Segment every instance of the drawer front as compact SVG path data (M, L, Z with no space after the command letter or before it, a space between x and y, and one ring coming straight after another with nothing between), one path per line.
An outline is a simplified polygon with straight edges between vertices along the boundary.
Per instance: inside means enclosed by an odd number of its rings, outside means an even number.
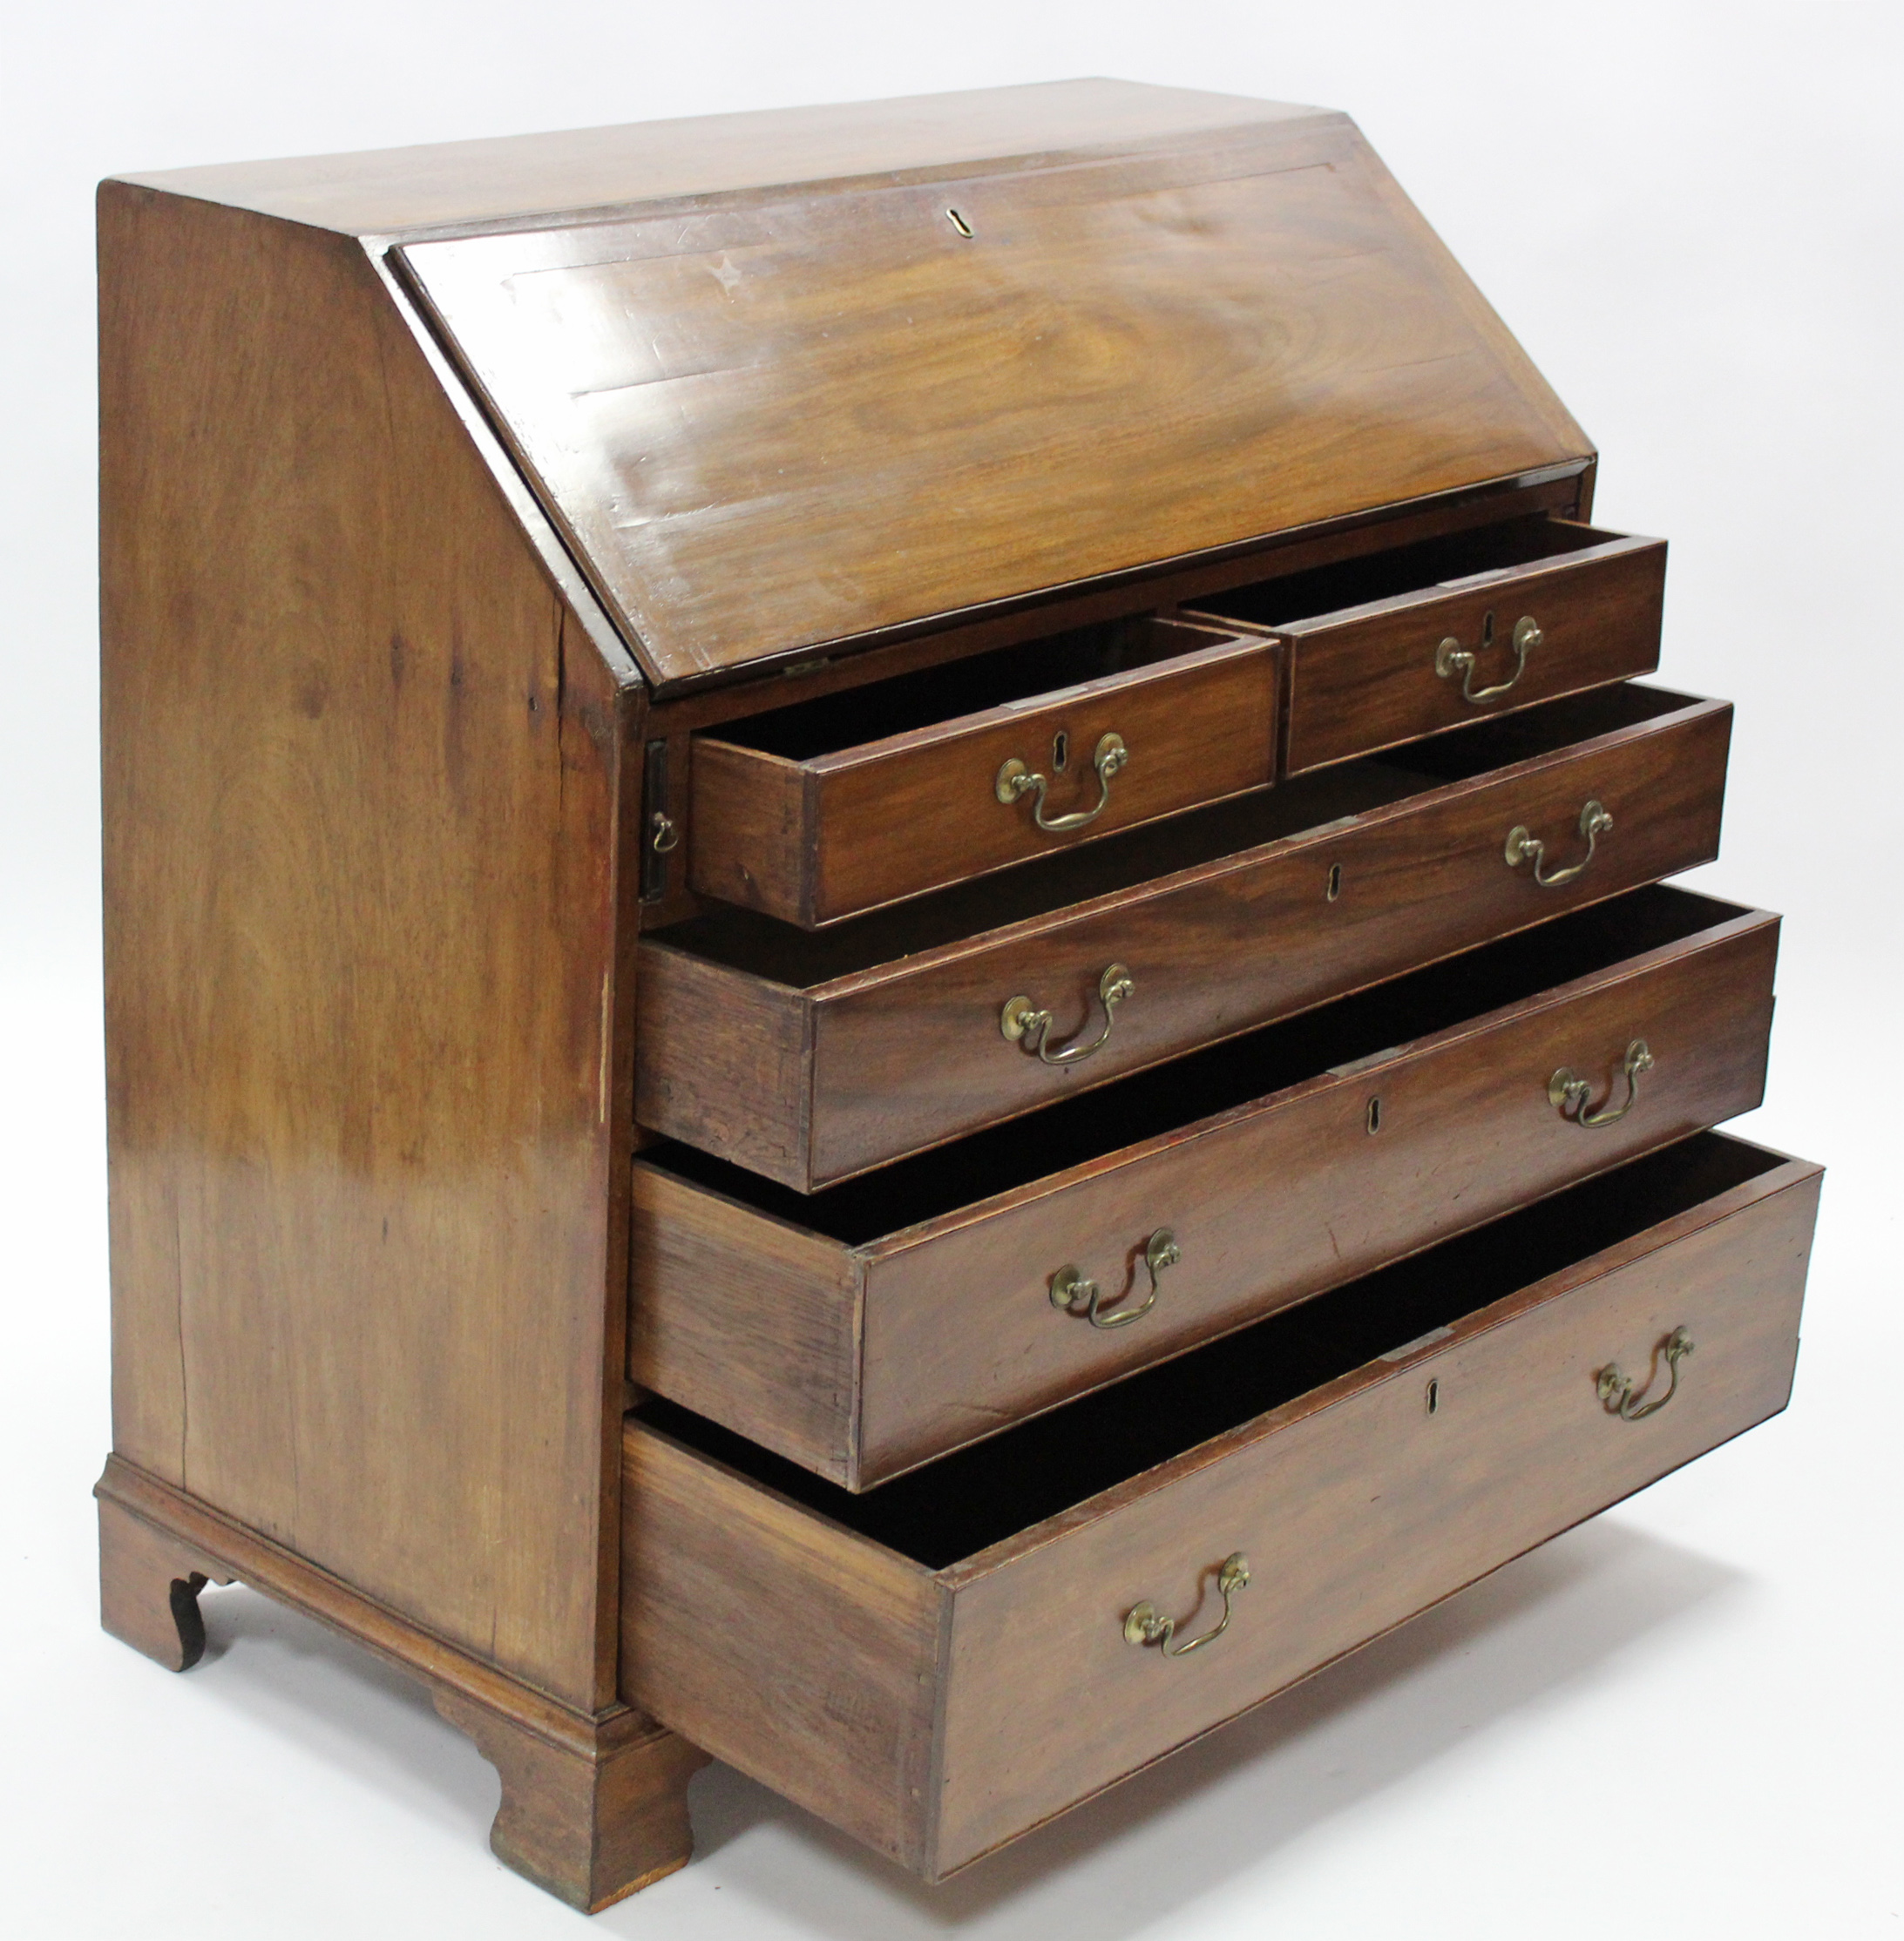
M769 982L652 939L643 943L636 1113L643 1126L808 1192L1586 903L1695 866L1718 854L1731 711L1724 703L1695 701L1663 715L1078 905L803 991ZM1005 1004L1020 995L1052 1011L1052 1052L1102 1040L1084 1056L1054 1065L999 1029ZM1099 998L1105 970L1122 964L1134 988L1111 1017ZM1543 855L1508 863L1506 840L1519 827L1540 839ZM1587 804L1599 802L1612 823L1588 849L1579 824Z
M1348 1397L980 1576L957 1595L949 1668L937 1863L948 1870L1216 1724L1784 1407L1790 1392L1816 1191L1815 1177L1501 1322L1403 1362ZM1193 1634L1216 1620L1215 1570L1239 1551L1252 1573L1229 1634L1180 1660L1126 1643L1120 1620L1140 1600L1151 1600ZM1596 1392L1599 1371L1612 1362L1664 1386L1657 1346L1682 1327L1696 1343L1671 1405L1641 1422L1609 1415Z
M630 1377L852 1489L865 1488L1065 1400L1567 1184L1752 1108L1762 1095L1777 947L1776 917L1729 915L1673 942L1343 1067L1059 1171L1045 1171L1029 1121L1020 1186L857 1246L798 1227L798 1203L769 1213L644 1160L634 1166ZM1157 1296L1140 1319L1093 1326L1085 1293L1060 1311L1054 1290L1062 1274L1098 1285L1104 1321ZM1588 1085L1587 1126L1575 1094L1549 1090L1563 1066ZM1650 1064L1627 1075L1629 1049L1643 1039Z
M1502 1013L1291 1088L1263 1106L1132 1155L873 1258L866 1268L858 1461L863 1481L877 1481L1038 1410L1630 1158L1752 1109L1761 1101L1772 1017L1778 922L1758 916ZM1103 1329L1052 1304L1053 1277L1067 1268L1102 1286L1108 1306L1131 1308L1158 1288L1152 1311L1127 1326ZM1563 1066L1591 1085L1591 1111L1631 1106L1613 1122L1589 1127L1551 1101L1549 1082ZM1171 1234L1179 1259L1153 1277L1145 1261L1148 1239L1161 1229ZM1624 1058L1639 1040L1655 1062L1629 1084Z
M1278 651L1273 641L1230 639L1148 666L805 761L790 761L708 736L696 740L693 759L689 876L695 890L813 929L1269 783L1273 781Z
M1322 617L1281 631L1289 656L1289 693L1284 772L1292 775L1542 700L1650 672L1658 662L1666 553L1663 541L1622 538L1538 565L1507 568L1346 614Z
M1717 707L1487 778L1429 792L1173 884L1148 885L1040 930L1020 930L815 1004L810 1183L820 1186L1271 1020L1580 905L1692 867L1718 854L1731 710ZM1080 1061L1054 1067L999 1031L1003 1005L1020 994L1054 1013L1054 1048L1102 1043ZM1612 822L1579 875L1543 889L1530 861L1506 862L1507 836L1524 826L1544 843L1542 875L1562 875L1587 857L1579 820L1588 802L1599 801ZM1110 965L1123 965L1135 989L1109 1015L1098 992Z
M933 1878L950 1871L1293 1682L1529 1548L1779 1410L1789 1396L1819 1171L1760 1155L1766 1170L1236 1428L938 1572L881 1544L634 1419L625 1431L622 1694L703 1747ZM1179 1658L1126 1635L1131 1612L1147 1602L1186 1640L1218 1621L1220 1566L1239 1552L1249 1567L1224 1634ZM1671 1397L1640 1419L1623 1419L1601 1375L1614 1362L1634 1376L1629 1411ZM1661 1348L1683 1329L1694 1351L1670 1369Z

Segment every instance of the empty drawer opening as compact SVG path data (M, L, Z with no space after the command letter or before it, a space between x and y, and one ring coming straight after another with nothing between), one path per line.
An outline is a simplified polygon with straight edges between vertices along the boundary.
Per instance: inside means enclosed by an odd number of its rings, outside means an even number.
M1143 616L1084 628L953 661L731 722L709 733L713 738L790 761L805 761L1018 701L1158 664L1219 642L1225 637L1215 630Z
M1291 1018L1065 1100L1001 1126L809 1195L773 1184L732 1164L674 1143L647 1149L642 1159L790 1222L855 1247L1025 1183L1031 1153L1043 1176L1249 1103L1294 1084L1400 1046L1745 915L1740 907L1654 885L1589 907Z
M1459 736L1428 741L1111 836L1088 846L1020 865L1009 872L811 932L732 905L648 934L651 940L797 990L807 988L1203 865L1392 803L1430 788L1549 754L1700 705L1694 697L1643 686L1619 685L1555 700L1475 725Z
M1779 1155L1707 1132L1571 1188L901 1477L856 1497L658 1397L640 1405L640 1418L795 1500L932 1569L941 1569L1471 1313L1784 1164Z
M1537 517L1481 527L1246 586L1195 602L1199 612L1275 628L1492 571L1528 565L1607 543L1622 536L1610 531Z

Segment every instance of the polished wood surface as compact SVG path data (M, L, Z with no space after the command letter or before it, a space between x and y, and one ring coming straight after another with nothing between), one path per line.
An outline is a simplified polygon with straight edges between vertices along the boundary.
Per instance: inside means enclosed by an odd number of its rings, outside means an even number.
M1498 540L1474 534L1419 549L1429 564L1439 559L1447 579L1368 601L1355 570L1326 571L1313 578L1350 603L1345 611L1280 619L1317 598L1306 577L1245 590L1210 602L1211 612L1272 626L1287 650L1287 698L1282 769L1291 775L1562 695L1650 672L1658 665L1666 556L1665 543L1602 532L1558 520L1504 525ZM1450 639L1476 656L1471 673L1438 673L1438 648ZM1536 621L1542 637L1519 667L1512 636L1523 618ZM1466 699L1463 680L1475 694L1508 686L1484 701Z
M242 1582L346 1636L394 1667L424 1681L441 1714L471 1738L498 1771L503 1791L491 1838L497 1856L569 1903L592 1912L685 1863L690 1850L685 1795L688 1780L707 1756L619 1702L591 1714L565 1706L362 1594L340 1579L115 1455L96 1486L100 1527L102 1619L105 1628L173 1670L188 1669L202 1654L206 1634L196 1601L205 1582Z
M1266 538L1370 507L1587 462L1591 446L1348 120L1320 115L1227 128L1126 153L1074 152L908 179L781 187L628 209L611 218L403 244L405 269L652 679L661 687L722 670L766 666L985 605Z
M305 224L373 238L403 230L499 223L657 199L722 193L770 184L937 170L959 162L1034 157L1076 149L1119 151L1210 132L1326 114L1327 111L1225 94L1097 78L867 101L810 105L317 156L222 164L126 176L123 179Z
M819 1187L1527 925L1711 859L1718 852L1731 710L1727 705L1635 688L1562 702L1384 763L1345 769L1101 849L1093 860L980 885L961 896L810 943L770 926L717 918L644 940L637 1114L642 1124L805 1192ZM1054 1043L1101 1028L1097 981L1108 964L1126 964L1137 984L1105 1045L1084 1061L1054 1070L999 1035L1000 1008L1020 992L1055 1011ZM1550 868L1580 860L1579 814L1588 800L1601 801L1615 822L1581 876L1548 889L1503 860L1507 832L1525 824L1548 844Z
M629 1376L634 1380L852 1488L869 1486L1072 1397L1623 1160L1751 1109L1762 1097L1779 921L1656 889L1420 974L1148 1080L1075 1101L1060 1128L1031 1119L1018 1140L1001 1133L805 1203L815 1226L798 1234L802 1203L762 1186L749 1216L745 1180L649 1153L637 1161ZM1162 1276L1155 1310L1132 1325L1102 1330L1052 1307L1051 1278L1068 1265L1134 1305L1148 1291L1144 1243L1160 1227L1174 1234L1183 1258ZM1585 1129L1555 1112L1547 1084L1562 1065L1591 1078L1595 1106L1624 1097L1620 1063L1633 1039L1644 1038L1657 1062L1616 1124Z
M1450 1317L1420 1338L1345 1351L1346 1370L1155 1465L1134 1452L1127 1477L953 1560L935 1563L933 1505L973 1479L928 1471L910 1513L812 1485L805 1502L635 1417L626 1431L624 1674L629 1693L701 1744L931 1877L938 1877L1198 1735L1782 1407L1788 1397L1819 1178L1818 1168L1713 1139L1647 1160L1646 1224L1598 1246L1592 1221L1555 1268L1467 1312L1474 1260L1513 1287L1514 1259L1485 1254L1488 1231L1414 1264L1413 1304ZM1241 1550L1253 1573L1227 1636L1182 1660L1125 1642L1123 1614L1152 1599L1190 1632L1214 1621L1216 1566ZM1621 1422L1596 1396L1596 1374L1609 1362L1663 1380L1657 1344L1680 1326L1697 1342L1680 1396L1645 1422ZM1100 1448L1115 1448L1121 1409L1138 1451L1157 1440L1145 1403L1174 1370L1107 1396L1094 1427ZM1008 1526L1013 1498L1048 1499L1040 1469L999 1456L986 1475L996 1498L979 1523ZM1220 1406L1248 1406L1217 1370L1208 1383ZM847 1525L884 1516L883 1539ZM911 1514L924 1559L904 1537Z
M1140 665L1041 697L1035 693L856 746L796 759L774 749L703 735L694 742L688 880L696 892L814 929L1016 863L1101 839L1162 815L1268 785L1273 780L1277 720L1277 651L1273 643L1228 640L1207 629L1155 622ZM1048 780L1046 820L1089 813L1086 825L1054 834L1037 827L1031 799L1001 803L994 788L1002 764L1014 758ZM1128 757L1102 788L1092 761L1101 736L1120 737ZM1065 766L1057 768L1055 743L1063 737Z
M109 183L101 193L103 702L107 1075L113 1293L115 1447L123 1456L499 1667L583 1708L613 1702L616 1417L627 1265L616 1242L625 1187L627 987L617 967L619 797L636 691L606 668L545 574L363 252L345 240L199 201Z

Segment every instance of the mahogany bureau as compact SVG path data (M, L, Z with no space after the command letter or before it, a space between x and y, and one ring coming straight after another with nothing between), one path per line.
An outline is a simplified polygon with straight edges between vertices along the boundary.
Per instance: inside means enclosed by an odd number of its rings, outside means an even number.
M1663 884L1717 853L1731 710L1655 684L1666 548L1592 524L1593 448L1344 116L1223 96L1084 82L120 179L100 190L106 957L115 1445L98 1487L105 1627L174 1668L200 1654L204 1583L247 1581L421 1676L502 1773L495 1851L575 1905L599 1909L688 1857L688 1776L716 1755L932 1879L997 1848L1785 1405L1820 1171L1711 1131L1762 1095L1779 920Z

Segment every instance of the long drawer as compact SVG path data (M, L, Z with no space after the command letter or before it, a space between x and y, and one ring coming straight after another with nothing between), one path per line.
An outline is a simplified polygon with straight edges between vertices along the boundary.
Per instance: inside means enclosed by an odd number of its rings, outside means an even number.
M702 1747L929 1877L941 1877L1284 1687L1509 1559L1781 1409L1789 1396L1819 1169L1704 1133L873 1492L850 1497L664 1403L647 1404L626 1426L620 1686L625 1696Z
M1748 1110L1760 1100L1772 1011L1778 919L1656 886L1631 892L864 1180L803 1198L682 1147L650 1149L634 1165L630 1377L850 1488L866 1487L1076 1395L1630 1157Z
M1281 772L1288 776L1557 696L1647 672L1657 666L1667 550L1664 541L1626 536L1561 519L1510 521L1257 585L1200 603L1210 625L1252 625L1281 644L1287 658Z
M1272 642L1180 621L1141 618L956 663L758 716L696 737L692 755L688 877L695 891L812 929L1271 782L1275 752L1278 651Z
M1614 686L1265 793L816 937L735 910L654 933L640 943L637 1117L643 1125L804 1192L824 1186L1568 910L1708 861L1717 853L1731 714L1728 706L1641 686ZM1006 1036L1013 1007L1033 1025Z

